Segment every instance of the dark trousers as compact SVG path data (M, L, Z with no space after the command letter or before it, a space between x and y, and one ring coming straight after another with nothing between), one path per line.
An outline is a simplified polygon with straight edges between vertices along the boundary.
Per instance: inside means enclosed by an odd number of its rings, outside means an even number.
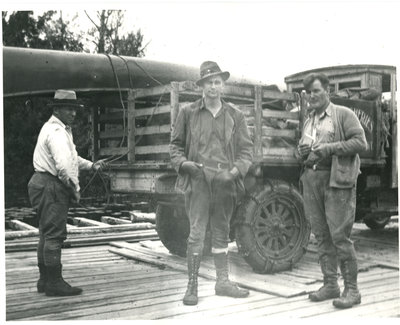
M305 213L310 219L312 231L317 239L319 258L325 255L336 256L340 261L356 259L355 249L350 237L355 218L356 196L356 187L343 189L337 188L333 188L329 186L330 170L318 170L306 169L301 178L301 182L303 189L303 194Z
M229 241L230 222L236 202L236 184L234 180L230 181L220 181L217 174L223 171L216 172L203 169L195 176L191 178L191 190L185 197L186 210L190 221L190 234L188 240L188 247L190 247L193 253L197 253L201 254L204 246L204 240L208 224L210 221L210 228L212 236L212 249L227 249Z
M66 228L68 212L70 201L70 194L66 186L56 177L50 174L37 172L33 175L28 184L28 193L32 207L36 210L39 222L39 240L37 253L38 257L38 263L48 265L48 266L61 264L61 247L63 242L67 236L67 232Z

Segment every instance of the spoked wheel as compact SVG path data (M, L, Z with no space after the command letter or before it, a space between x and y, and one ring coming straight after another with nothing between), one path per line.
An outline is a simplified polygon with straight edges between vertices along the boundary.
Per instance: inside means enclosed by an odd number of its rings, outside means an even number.
M254 271L261 273L272 273L290 269L304 255L309 239L311 230L309 221L305 217L302 197L295 187L285 182L278 180L269 180L264 187L256 191L243 202L237 212L236 241L240 252L247 262L253 267Z
M156 210L156 230L162 243L171 253L182 257L186 257L187 243L187 239L189 235L190 229L189 221L184 208L158 204ZM211 235L210 231L207 231L204 243L203 255L209 255L211 252Z

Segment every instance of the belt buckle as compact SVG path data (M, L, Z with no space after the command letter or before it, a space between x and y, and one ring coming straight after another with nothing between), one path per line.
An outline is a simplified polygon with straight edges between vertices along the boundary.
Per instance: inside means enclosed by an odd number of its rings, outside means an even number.
M221 164L222 163L217 163L217 169L220 169L218 170L222 169Z
M315 171L317 168L317 164L314 164L312 167L313 170Z

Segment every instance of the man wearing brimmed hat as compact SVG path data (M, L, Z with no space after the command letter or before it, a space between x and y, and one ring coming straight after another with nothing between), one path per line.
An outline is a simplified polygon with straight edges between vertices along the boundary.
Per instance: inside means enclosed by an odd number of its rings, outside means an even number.
M215 288L215 294L239 298L249 296L248 290L240 289L228 279L228 249L230 225L230 221L238 196L244 193L243 180L251 164L252 158L252 143L243 114L237 109L223 101L221 97L225 82L230 76L229 72L223 72L215 62L207 61L200 66L200 79L195 83L203 89L203 98L181 109L178 115L174 129L172 130L170 148L171 161L178 174L176 187L185 193L185 204L190 223L190 234L188 238L187 253L189 280L183 303L187 305L194 305L198 303L197 288L197 281L207 225L209 222L212 235L212 251L216 268L217 280Z
M33 163L35 172L28 184L28 192L32 206L36 209L39 220L39 239L37 254L40 277L37 283L37 292L44 292L49 296L65 296L81 294L82 289L70 286L62 277L61 248L67 234L66 229L67 218L70 201L80 202L80 190L78 176L79 170L100 170L106 165L104 161L100 160L94 163L78 156L73 140L71 126L76 115L76 110L84 107L77 100L75 92L70 90L56 90L53 102L49 105L53 107L53 114L43 126L39 134L33 157Z

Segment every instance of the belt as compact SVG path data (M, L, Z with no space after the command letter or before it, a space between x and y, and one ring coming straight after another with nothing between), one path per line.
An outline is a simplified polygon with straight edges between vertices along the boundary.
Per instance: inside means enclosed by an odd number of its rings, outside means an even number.
M229 163L223 163L211 161L201 161L202 165L203 163L204 168L207 168L213 170L226 170L230 169L230 167Z
M305 165L305 168L315 170L313 171L318 170L331 170L331 166L323 166L316 164L312 164L314 165Z

